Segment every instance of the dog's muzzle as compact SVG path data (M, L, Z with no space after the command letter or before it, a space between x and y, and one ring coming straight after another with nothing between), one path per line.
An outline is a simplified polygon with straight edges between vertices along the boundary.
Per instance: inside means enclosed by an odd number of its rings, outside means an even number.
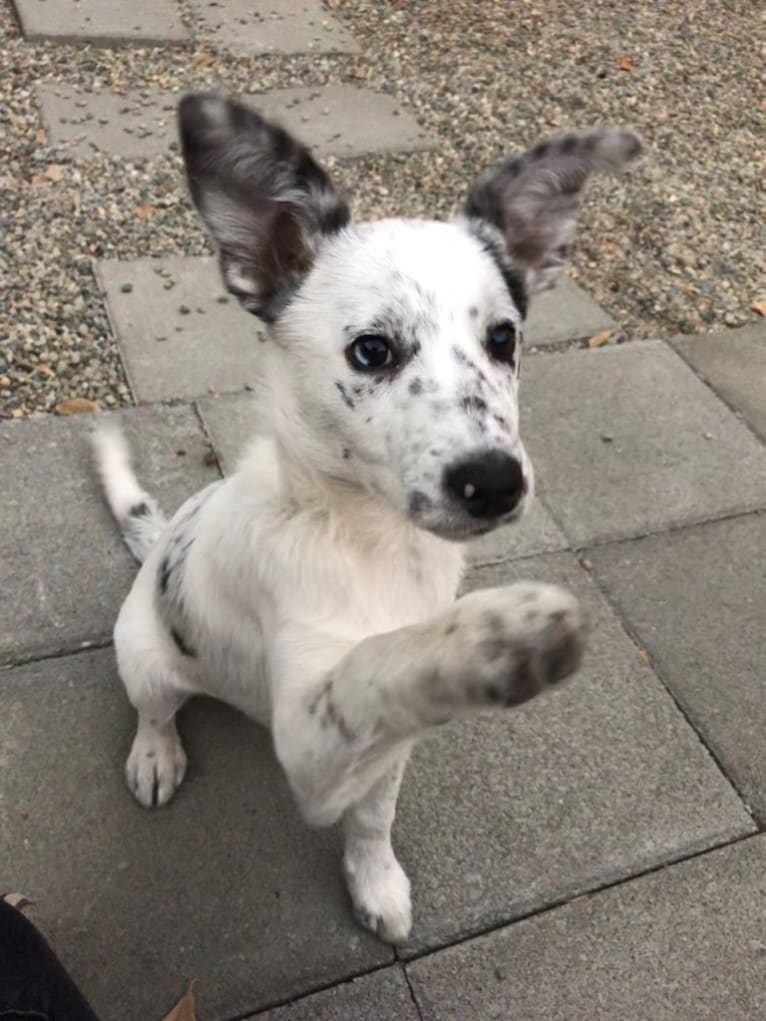
M521 462L503 451L496 450L483 452L467 458L445 470L443 478L443 487L453 506L457 506L471 517L488 521L509 515L520 503L528 489Z

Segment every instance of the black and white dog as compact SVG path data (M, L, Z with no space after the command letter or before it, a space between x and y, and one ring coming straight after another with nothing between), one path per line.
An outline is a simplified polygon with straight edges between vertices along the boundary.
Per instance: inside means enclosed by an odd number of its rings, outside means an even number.
M192 196L218 248L228 290L268 326L254 408L257 438L235 474L190 498L168 524L133 475L125 442L115 428L101 427L93 440L107 498L130 549L143 564L115 625L115 644L120 673L139 720L127 767L128 784L144 806L165 805L183 779L186 761L174 719L181 704L197 692L217 696L270 727L278 755L304 817L314 825L342 824L345 835L344 872L357 917L385 941L404 941L411 928L410 884L393 852L390 836L399 785L413 742L431 728L470 712L518 705L576 671L581 658L584 625L575 599L558 588L533 582L471 593L455 601L465 541L519 517L532 499L534 476L519 433L518 395L522 334L529 292L551 283L560 271L575 225L578 195L591 171L617 169L640 154L641 142L628 131L596 130L553 138L487 172L472 187L463 214L452 222L393 220L353 225L346 200L301 144L254 112L216 95L189 95L180 102L180 133Z

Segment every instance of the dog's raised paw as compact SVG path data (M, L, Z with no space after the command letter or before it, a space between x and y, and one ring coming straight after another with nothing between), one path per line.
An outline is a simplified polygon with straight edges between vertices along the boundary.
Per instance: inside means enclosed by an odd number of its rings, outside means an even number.
M458 621L461 642L470 658L469 696L474 702L511 706L524 702L574 673L580 666L585 647L586 624L583 613L575 597L559 587L541 583L525 582L498 589L484 590L472 593L460 601Z
M140 804L147 808L159 807L168 803L184 778L187 760L177 732L174 727L171 731L138 732L135 738L126 765L125 773L128 786Z

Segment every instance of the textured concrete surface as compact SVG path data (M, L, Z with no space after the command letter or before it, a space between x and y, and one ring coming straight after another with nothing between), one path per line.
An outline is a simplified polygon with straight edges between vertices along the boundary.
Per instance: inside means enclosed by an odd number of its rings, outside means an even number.
M569 278L561 277L555 287L534 296L531 303L530 312L524 333L525 341L528 346L543 347L547 345L586 339L604 330L615 330L617 324L585 291Z
M749 1021L766 1016L766 947L763 924L763 905L766 894L766 837L759 836L592 896L579 898L555 910L407 966L423 1021L682 1021Z
M766 322L762 321L738 329L717 333L675 338L670 342L682 356L736 411L740 412L761 438L766 439Z
M764 687L766 656L766 576L763 555L766 545L766 515L752 516L709 524L677 533L590 550L595 574L651 656L661 676L761 821L766 823L766 693Z
M128 7L120 0L14 0L23 33L30 41L47 40L63 43L80 43L106 46L143 45L164 45L184 43L190 40L189 32L182 22L179 9L174 0L133 0Z
M137 570L105 504L92 467L87 434L94 418L89 415L63 419L50 418L0 425L0 458L3 480L0 538L0 662L75 648L82 642L106 640L111 634L116 614ZM136 468L147 488L158 497L168 512L174 511L188 495L218 477L217 467L204 464L209 450L196 416L189 408L128 410L117 415L133 448Z
M420 1021L410 990L399 966L381 970L320 992L283 1007L255 1015L263 1021Z
M236 300L225 293L215 257L174 257L156 259L144 258L130 261L104 260L97 263L97 274L105 292L110 319L122 353L131 387L137 400L164 401L196 397L212 390L223 392L242 390L254 376L259 337L263 336L259 321L240 307Z
M178 149L175 111L180 95L147 90L119 93L104 89L87 92L83 88L57 83L47 83L36 86L38 102L50 144L73 158L86 157L96 150L131 159L139 159Z
M608 349L568 352L554 357L541 355L526 359L521 396L525 440L533 460L540 493L569 539L577 545L638 535L697 522L725 514L766 506L766 451L739 419L696 377L686 364L664 343L647 341Z
M282 89L243 97L249 105L284 125L320 156L350 157L373 152L410 151L434 147L435 139L422 131L413 116L392 97L348 84L322 88ZM89 92L57 83L40 85L37 89L38 100L50 142L64 154L74 157L86 156L96 150L131 159L148 157L178 149L175 112L180 93L145 90L122 93L105 90Z
M562 690L517 709L447 726L417 748L404 784L397 818L395 843L412 879L416 922L406 953L420 952L509 921L531 911L752 831L754 826L735 793L601 597L591 579L571 554L555 554L480 570L470 580L473 587L503 584L522 578L557 582L573 590L583 601L593 635L582 671Z
M21 891L36 904L31 916L53 942L101 1017L132 1021L163 1017L189 980L194 977L201 1018L230 1019L392 961L392 952L354 924L340 876L340 845L336 831L311 831L300 821L264 730L216 703L198 701L182 714L181 727L190 761L188 777L170 807L152 812L138 807L125 787L121 773L132 735L133 717L114 670L111 649L37 663L0 674L0 889Z
M207 31L218 48L242 54L356 52L360 49L349 33L319 0L200 0L189 0L192 11Z
M320 156L350 157L367 153L386 152L408 152L437 147L438 140L420 127L413 115L392 96L349 85L340 85L323 88L299 88L267 92L246 97L249 103L267 116L275 118Z

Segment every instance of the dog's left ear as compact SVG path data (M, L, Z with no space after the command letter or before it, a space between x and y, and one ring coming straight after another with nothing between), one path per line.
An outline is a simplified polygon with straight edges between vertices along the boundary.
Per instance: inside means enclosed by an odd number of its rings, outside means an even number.
M312 264L321 237L344 228L350 218L348 204L306 148L280 127L240 104L214 94L185 95L179 106L179 126L183 156L192 197L219 250L223 276L229 290L239 298L245 309L272 322Z
M470 218L487 221L500 230L504 239L506 255L513 266L522 271L529 290L538 290L552 285L563 268L567 251L575 232L579 196L588 177L594 171L615 171L638 157L644 149L640 136L631 131L610 129L596 130L559 136L540 143L523 155L509 158L480 176L469 193L466 212Z

